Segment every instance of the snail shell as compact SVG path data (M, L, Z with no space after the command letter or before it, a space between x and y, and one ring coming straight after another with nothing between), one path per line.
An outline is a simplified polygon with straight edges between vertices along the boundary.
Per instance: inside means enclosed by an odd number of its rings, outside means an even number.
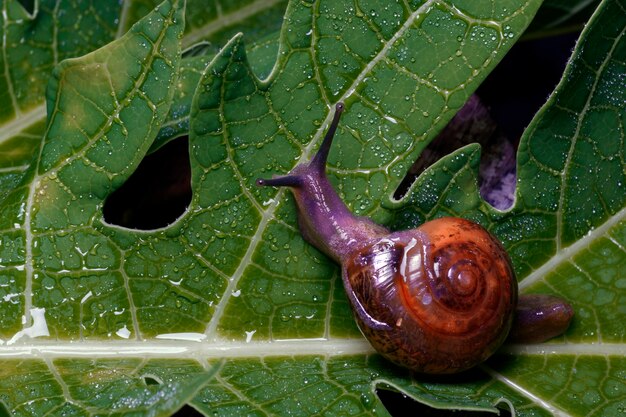
M485 360L502 344L510 329L517 298L517 286L508 256L496 239L481 226L463 219L449 217L428 222L416 229L393 233L354 252L343 265L343 280L354 308L359 328L377 351L392 362L427 373L451 373L470 368Z
M359 328L375 349L392 362L415 371L434 374L455 373L472 367L488 358L506 339L514 321L513 338L519 343L543 341L565 332L573 315L571 307L560 298L534 295L517 296L517 283L509 257L499 241L481 226L467 220L449 217L427 222L415 229L393 233L367 218L353 215L335 192L325 173L326 160L344 105L338 102L334 117L318 152L310 162L297 165L288 175L256 180L259 186L290 186L298 206L299 226L304 239L341 264L343 282Z

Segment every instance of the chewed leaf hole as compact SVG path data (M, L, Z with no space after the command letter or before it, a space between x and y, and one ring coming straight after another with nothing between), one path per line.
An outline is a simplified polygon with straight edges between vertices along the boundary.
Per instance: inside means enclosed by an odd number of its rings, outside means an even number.
M20 0L19 3L27 10L29 14L32 14L33 13L35 8L34 6L35 0Z
M111 224L133 229L150 230L161 228L171 224L185 212L191 200L191 187L190 182L191 174L188 150L188 140L184 138L179 138L165 145L153 153L145 157L136 170L124 184L106 199L103 210L105 221Z
M194 408L188 405L184 405L181 409L176 412L172 417L204 417L205 415Z
M476 411L453 409L447 409L435 408L417 401L399 392L379 388L376 392L384 406L392 417L407 417L411 416L430 417L457 417L461 416L468 417L491 417L497 415L492 412L486 411ZM499 417L511 417L509 409L498 405Z
M163 383L162 379L157 376L149 374L147 374L142 376L143 379L145 384L149 386L160 385L164 384Z

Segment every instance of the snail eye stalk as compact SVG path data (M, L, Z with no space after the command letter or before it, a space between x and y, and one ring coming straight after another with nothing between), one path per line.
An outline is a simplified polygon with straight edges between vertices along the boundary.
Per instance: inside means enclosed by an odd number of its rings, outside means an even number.
M344 102L338 102L335 107L335 113L332 121L321 145L318 151L312 160L310 165L323 173L325 170L327 159L341 116L345 107Z

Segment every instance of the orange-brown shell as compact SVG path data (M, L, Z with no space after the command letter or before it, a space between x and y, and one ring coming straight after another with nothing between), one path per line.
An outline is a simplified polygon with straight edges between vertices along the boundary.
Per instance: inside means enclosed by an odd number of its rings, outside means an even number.
M504 341L510 328L517 299L517 284L510 260L497 239L478 224L459 218L443 218L426 223L417 229L395 233L369 243L348 257L343 266L343 278L360 329L377 351L393 362L416 371L435 374L459 372L472 367L488 358Z

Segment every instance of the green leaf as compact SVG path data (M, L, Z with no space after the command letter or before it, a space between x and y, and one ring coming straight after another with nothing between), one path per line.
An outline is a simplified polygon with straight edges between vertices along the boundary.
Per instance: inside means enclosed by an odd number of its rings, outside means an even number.
M133 20L140 4L150 4L150 12L123 37L86 56L61 62L50 77L45 141L37 131L20 134L34 142L33 163L21 162L21 177L0 183L0 298L3 377L0 381L0 403L14 415L110 414L167 415L187 403L204 414L233 415L388 415L375 393L377 387L400 390L426 404L439 408L495 410L495 406L514 409L518 415L615 415L625 407L623 330L620 326L626 241L623 138L624 5L617 0L605 1L585 31L561 84L526 132L519 158L519 184L515 206L506 212L495 211L480 199L476 187L478 148L471 145L440 161L421 177L401 202L391 197L411 163L472 93L529 23L540 2L426 1L400 4L385 2L294 1L289 4L278 46L278 59L267 79L259 80L248 61L241 36L236 36L214 57L179 58L183 29L182 2L170 0L153 9L153 3L125 2L120 28ZM391 365L378 356L357 331L335 265L300 238L292 199L287 192L254 187L256 177L285 172L314 152L330 118L331 105L342 99L348 105L330 159L331 180L354 211L401 229L448 213L475 219L497 233L510 251L524 291L559 293L573 302L577 319L567 334L543 346L505 346L500 355L465 375L442 379L423 378ZM130 230L105 223L101 210L106 197L130 176L159 133L173 138L185 131L188 122L193 195L188 211L173 224L155 231ZM263 69L276 53L270 37L256 48ZM6 139L44 124L40 122L1 133Z
M30 13L16 0L3 0L0 4L0 35L2 50L0 57L0 139L0 199L21 180L39 146L45 127L44 93L53 68L64 59L85 54L113 39L116 30L115 23L121 6L115 2L102 2L84 1L78 2L66 0L57 1L43 0L35 2L35 9Z

